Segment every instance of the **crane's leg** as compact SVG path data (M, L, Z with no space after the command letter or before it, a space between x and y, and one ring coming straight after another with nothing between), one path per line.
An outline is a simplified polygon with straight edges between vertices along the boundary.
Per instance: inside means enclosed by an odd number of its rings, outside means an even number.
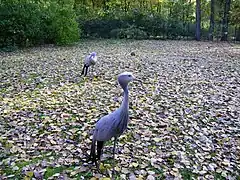
M99 161L102 154L103 147L104 143L104 141L97 141L97 158Z
M85 75L83 76L86 76L88 71L89 66L86 66L86 67Z
M84 64L82 71L81 76L85 73L84 72L86 65Z
M94 64L92 67L92 76L94 76Z
M114 137L114 141L113 154L113 165L112 178L114 176L115 172L115 152L117 141L117 137Z

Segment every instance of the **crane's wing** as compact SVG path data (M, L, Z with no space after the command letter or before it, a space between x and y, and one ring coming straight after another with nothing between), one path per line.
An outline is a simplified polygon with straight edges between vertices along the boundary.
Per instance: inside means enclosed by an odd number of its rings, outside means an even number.
M97 60L97 56L93 57L95 58L91 58L91 64L94 65L96 64Z
M87 66L89 66L91 62L90 63L91 58L90 60L90 55L89 55L87 56L86 56L84 60L84 64Z
M106 141L112 138L113 137L117 137L121 135L127 128L128 118L128 113L121 113L121 111L117 110L112 113L103 117L97 122L96 127L94 133L94 137L95 137L97 141Z
M106 141L110 139L118 134L118 129L117 127L119 123L119 118L117 118L116 113L112 113L103 117L97 122L94 133L94 137L95 137L97 141Z

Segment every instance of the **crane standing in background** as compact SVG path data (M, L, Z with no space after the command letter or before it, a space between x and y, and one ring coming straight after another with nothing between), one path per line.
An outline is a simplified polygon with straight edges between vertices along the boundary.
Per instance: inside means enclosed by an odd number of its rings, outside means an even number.
M96 52L92 52L91 54L85 57L83 69L81 75L82 77L83 73L85 77L86 76L88 71L88 69L91 65L92 66L92 70L93 72L93 68L97 61L97 54Z

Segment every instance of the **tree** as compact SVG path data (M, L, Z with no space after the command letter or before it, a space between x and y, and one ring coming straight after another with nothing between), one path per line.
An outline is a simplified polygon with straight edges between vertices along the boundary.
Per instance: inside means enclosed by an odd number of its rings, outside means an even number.
M196 40L199 41L200 41L201 31L201 9L200 2L201 4L200 0L196 0Z
M236 40L235 38L236 41L240 41L240 22L239 24L240 20L240 0L232 0L231 5L230 18L230 22L232 26L235 26L235 36Z
M213 41L213 37L214 27L215 22L214 21L214 12L215 14L214 9L214 4L215 4L214 0L211 0L210 5L211 12L210 16L210 20L209 35L209 40L212 41Z
M231 0L226 0L225 3L224 10L224 14L222 22L222 34L221 41L227 41L228 35L228 29L229 15Z

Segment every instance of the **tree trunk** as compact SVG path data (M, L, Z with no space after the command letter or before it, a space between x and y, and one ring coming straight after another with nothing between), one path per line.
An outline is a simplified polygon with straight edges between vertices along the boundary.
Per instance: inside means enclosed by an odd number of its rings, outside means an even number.
M102 4L103 2L103 10L105 11L109 9L108 5L107 4L108 0L103 0Z
M196 40L199 41L200 41L201 31L201 11L200 0L196 0Z
M151 0L149 1L150 5L151 13L153 13L153 6Z
M226 0L225 3L224 10L224 14L222 24L222 34L221 41L227 41L228 37L228 26L229 16L230 6L231 0Z
M215 2L214 1L216 0L211 0L211 9L210 20L209 35L209 40L212 41L213 41L213 37L214 27L215 22L214 21L214 15L215 11L214 10L214 6Z
M128 1L124 0L124 11L126 14L127 10L127 2Z
M235 30L236 28L236 36L235 34L236 38L235 36L236 41L240 41L240 27L236 27Z
M161 15L161 5L159 1L158 0L157 7L157 13L160 13Z
M190 23L189 18L190 12L191 0L189 0L188 4L189 3L188 5L186 18L187 24L187 38L188 40L189 33L190 25L189 21Z
M94 10L95 6L94 0L92 0L92 7Z

